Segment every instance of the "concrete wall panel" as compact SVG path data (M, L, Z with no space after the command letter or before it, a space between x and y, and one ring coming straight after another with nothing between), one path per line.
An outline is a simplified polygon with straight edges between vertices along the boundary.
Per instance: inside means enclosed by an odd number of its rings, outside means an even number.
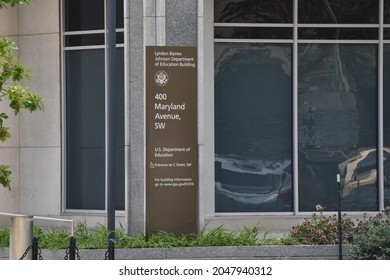
M20 209L22 213L34 215L51 216L60 214L61 198L61 179L60 156L60 148L22 148L20 151L21 166L20 167L20 187L21 191L20 196Z
M8 7L10 8L6 8L0 9L0 36L13 36L18 35L18 8L14 7L15 8Z
M31 81L25 84L31 90L43 96L47 101L46 109L42 112L35 112L31 114L28 112L22 112L20 118L21 140L21 146L25 147L44 146L60 146L60 130L61 126L60 117L61 112L60 107L60 75L59 38L59 34L43 34L45 35L20 36L20 52L19 50L20 59L25 66L32 69Z
M1 113L5 113L7 114L9 118L8 119L4 121L4 126L10 127L9 131L11 135L11 138L4 142L0 142L0 148L11 147L18 147L19 145L19 117L15 116L14 112L9 106L9 101L4 99L0 103L0 111Z
M27 5L22 5L18 7L19 11L19 35L43 34L50 33L59 33L60 29L59 20L59 0L36 0Z
M19 196L20 191L19 184L19 175L20 171L19 166L19 148L0 148L0 165L9 165L12 172L11 179L11 190L9 190L0 186L0 212L19 213L19 200L20 194Z

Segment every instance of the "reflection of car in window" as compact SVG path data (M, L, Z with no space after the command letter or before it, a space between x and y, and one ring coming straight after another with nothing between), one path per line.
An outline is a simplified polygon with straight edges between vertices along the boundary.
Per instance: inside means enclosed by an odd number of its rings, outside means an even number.
M261 160L253 160L231 155L215 155L216 181L216 194L219 200L229 200L231 205L234 202L239 210L240 204L245 206L246 209L277 211L287 211L291 208L292 200L291 175L291 160L285 160L281 162L277 162Z
M300 211L314 211L314 205L319 204L325 206L327 210L333 211L337 209L337 190L334 178L338 172L338 165L343 162L348 162L352 159L364 157L363 151L372 150L372 156L376 156L376 98L375 69L376 53L375 46L368 45L340 44L306 44L299 47L299 105L298 109L299 119L298 139L299 145L299 187ZM351 211L368 211L377 209L377 192L376 161L374 160L371 167L370 184L370 189L355 190L343 199L343 209ZM365 158L361 164L367 162Z
M292 50L290 43L264 43L229 42L228 39L271 39L277 28L268 33L268 28L244 28L233 23L293 23L293 1L215 0L215 10L215 39L224 38L227 42L215 41L215 145L216 210L249 211L273 211L263 206L272 201L278 201L282 192L277 182L281 180L291 183L292 163L285 168L283 176L253 173L254 169L286 161L293 162L292 134L298 132L298 185L299 211L315 211L315 205L320 204L330 211L337 210L337 185L334 178L339 171L339 164L345 163L351 169L354 161L358 166L354 172L364 179L359 180L359 186L347 191L354 183L350 182L346 188L343 202L346 210L355 211L377 210L378 192L376 171L377 123L377 71L378 49L376 44L366 42L362 43L353 40L377 39L377 30L372 28L347 28L339 24L369 24L378 23L378 1L364 0L348 1L326 0L298 1L298 22L309 26L298 26L298 55L297 60L298 92L298 113L289 109L294 106L291 68ZM290 201L282 206L275 206L274 211L291 211L292 198L291 185L282 190L290 190ZM292 119L298 114L298 131L293 131ZM279 38L292 39L292 29L286 28L282 33L291 35ZM225 198L238 203L236 209L227 202L221 207ZM326 24L330 26L319 28L311 24ZM232 23L229 28L221 23ZM233 163L237 168L231 170ZM259 204L251 207L255 201Z
M291 46L227 43L215 44L215 144L215 181L216 195L215 200L216 212L267 212L292 211L291 176L292 172L291 97Z
M376 153L376 149L367 149L359 152L359 154L339 164L339 168L343 179L343 189L342 196L345 197L357 188L364 186L368 186L376 183L376 164L377 158Z

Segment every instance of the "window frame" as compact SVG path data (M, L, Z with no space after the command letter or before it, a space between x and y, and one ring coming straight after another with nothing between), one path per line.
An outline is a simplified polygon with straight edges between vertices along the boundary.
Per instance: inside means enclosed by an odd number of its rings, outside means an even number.
M75 214L107 214L107 185L105 182L105 201L104 210L92 209L71 209L67 208L67 120L66 73L66 51L88 50L101 49L105 50L104 60L106 61L107 57L107 53L106 44L100 45L67 46L66 45L66 36L73 35L103 34L105 43L107 39L107 34L106 29L71 31L65 31L65 0L60 0L60 34L61 80L61 175L61 213L74 215ZM126 26L124 21L124 28L116 28L116 34L122 33L126 37ZM126 206L126 202L123 210L116 210L116 216L125 216ZM116 44L116 48L123 48L125 53L127 48L124 42L122 43ZM107 24L106 13L104 13L104 27ZM105 63L105 79L107 79L107 64ZM106 10L106 0L104 0L104 10ZM125 0L124 1L124 11L125 9Z
M203 191L208 198L204 203L205 217L250 216L283 215L285 216L290 215L303 216L313 212L299 211L298 186L298 44L305 44L313 43L324 44L374 44L378 47L377 76L377 139L377 182L379 203L378 207L378 211L384 207L384 168L383 157L383 50L384 44L389 44L390 40L384 40L384 28L390 28L390 24L384 24L384 0L378 0L378 23L372 24L304 24L298 22L298 2L303 0L293 0L293 23L214 23L214 1L207 1L203 0L204 14L204 25L210 27L211 31L204 28L204 33L203 52L205 61L204 64L204 85L205 89L204 104L212 104L212 106L205 107L205 118L211 122L205 124L204 132L205 134L205 161L214 161L214 90L214 42L222 42L266 43L288 43L293 44L292 60L293 110L293 156L292 160L293 168L293 212L233 212L225 213L215 212L215 187L204 187ZM288 27L293 28L293 39L214 39L214 27L225 27L223 26L256 27ZM298 39L298 33L299 29L304 27L323 28L335 27L340 28L375 28L378 33L378 39L372 40L317 40ZM205 176L205 181L215 183L214 168L205 163L206 167ZM365 211L344 211L347 213L372 213ZM210 55L206 50L212 50ZM212 110L211 114L207 110ZM335 173L335 183L337 184ZM330 211L326 213L336 213Z

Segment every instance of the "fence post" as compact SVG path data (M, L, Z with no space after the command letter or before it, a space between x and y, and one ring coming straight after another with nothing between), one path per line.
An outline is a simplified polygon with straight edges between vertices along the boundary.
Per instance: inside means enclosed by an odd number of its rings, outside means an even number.
M109 241L109 256L108 254L109 258L107 259L111 260L114 260L115 259L114 255L114 251L115 247L114 241L115 240L111 239Z
M74 236L71 236L70 240L69 255L69 259L72 260L76 260L76 240Z
M31 244L33 232L33 216L11 216L10 237L10 247L9 260L19 260L22 255L26 252L26 250ZM30 251L24 258L25 260L32 258Z
M32 240L32 260L38 260L38 239L35 235Z
M342 245L343 241L342 230L342 224L341 205L342 194L341 189L341 181L340 174L337 174L338 190L338 240L339 256L339 260L342 260L343 256L342 255Z

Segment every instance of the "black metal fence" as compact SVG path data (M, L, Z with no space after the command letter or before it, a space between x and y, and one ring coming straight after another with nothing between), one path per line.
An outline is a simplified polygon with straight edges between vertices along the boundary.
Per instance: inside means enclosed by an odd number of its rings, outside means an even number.
M26 250L19 260L24 260L30 251L31 251L32 255L32 260L43 260L41 249L39 246L38 238L35 235L32 240L32 243ZM64 260L81 260L80 254L79 253L79 249L77 248L76 239L74 236L71 236L69 240L69 245L66 249L65 253ZM105 253L104 258L104 260L114 260L115 250L115 242L113 239L109 239L111 240L108 240L108 249Z

